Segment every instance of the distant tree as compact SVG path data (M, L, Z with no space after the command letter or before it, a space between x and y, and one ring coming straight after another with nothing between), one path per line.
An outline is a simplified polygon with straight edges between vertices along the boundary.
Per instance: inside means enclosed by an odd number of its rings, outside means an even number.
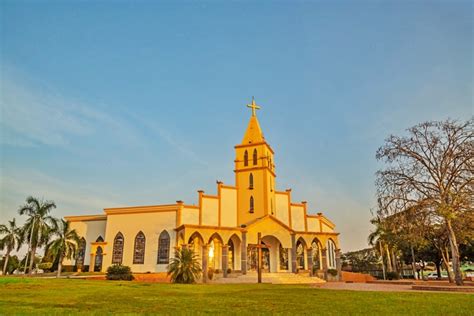
M373 248L364 249L345 253L342 255L343 267L351 268L351 271L356 272L368 272L372 270L378 269L379 260L376 252Z
M56 224L56 220L48 214L56 207L55 203L51 201L44 201L30 196L26 200L26 204L19 209L19 215L27 215L28 217L22 229L22 240L29 243L29 257L34 259L37 249L38 248L47 244L51 232L55 230ZM29 274L31 274L33 269L33 260L29 260ZM25 271L26 269L26 262L25 264Z
M0 236L3 235L3 236L0 240L0 250L6 250L5 259L4 259L2 272L4 276L7 271L8 262L10 257L11 252L15 249L18 250L21 246L21 237L20 228L16 226L16 221L14 217L11 221L8 221L8 225L2 224L0 226Z
M474 123L472 119L466 122L460 123L449 120L442 122L428 122L420 124L408 129L408 137L390 136L384 145L377 150L376 158L386 163L387 167L377 172L377 191L380 216L388 216L402 212L408 209L413 209L429 214L432 223L438 223L446 227L454 270L456 285L462 285L462 277L460 266L459 246L454 225L457 220L465 214L473 211L474 181Z
M201 268L197 256L192 249L185 248L181 248L175 251L175 258L172 258L168 266L168 275L171 275L171 281L174 283L184 283L186 284L195 283L199 278L201 274Z
M17 256L15 255L11 255L8 260L6 270L6 274L13 274L15 270L16 270L20 268L20 262ZM0 266L2 266L3 267L6 261L6 257L4 257L4 258L0 260Z
M50 252L53 256L58 258L57 277L60 277L62 268L62 263L64 259L70 259L74 257L77 251L80 242L80 238L75 230L70 228L70 223L60 218L55 226L55 230L52 231L52 236L57 237L47 244L46 248L46 252Z

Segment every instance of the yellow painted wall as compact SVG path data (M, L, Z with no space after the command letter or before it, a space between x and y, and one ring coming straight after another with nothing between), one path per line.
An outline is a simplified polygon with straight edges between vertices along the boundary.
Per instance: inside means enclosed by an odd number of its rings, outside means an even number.
M221 226L232 227L237 227L237 189L221 188Z
M289 205L288 199L288 195L286 194L277 194L279 193L275 194L276 206L276 212L275 214L278 219L284 223L289 226L289 216L288 203Z
M317 218L307 217L307 223L308 231L313 232L320 232L319 222Z
M104 271L111 265L113 244L114 238L119 231L124 235L124 247L122 264L130 266L133 272L166 272L166 264L157 264L158 239L161 232L165 230L169 233L171 242L170 247L171 254L176 242L176 237L174 229L176 225L176 211L170 211L168 212L160 212L140 213L109 215L108 217L106 242L108 242L105 249L106 255L103 260L103 265L102 270ZM145 259L144 264L133 264L134 241L136 236L141 230L144 234L146 239L145 250Z
M291 207L291 211L292 229L296 230L297 231L303 231L305 230L305 226L304 209L302 206L296 206L292 205Z
M106 235L106 220L99 220L97 221L93 221L71 222L71 229L75 229L80 237L84 237L86 241L85 257L84 261L84 265L90 265L90 256L91 248L90 243L96 241L100 235L105 241ZM76 261L72 260L66 260L62 263L65 265L74 265Z
M328 226L323 222L322 223L322 232L333 232L334 230Z
M181 224L189 224L198 225L199 223L199 209L197 208L188 208L184 207L181 214Z
M214 198L210 198L204 197L202 199L202 225L217 226L218 226L218 199Z

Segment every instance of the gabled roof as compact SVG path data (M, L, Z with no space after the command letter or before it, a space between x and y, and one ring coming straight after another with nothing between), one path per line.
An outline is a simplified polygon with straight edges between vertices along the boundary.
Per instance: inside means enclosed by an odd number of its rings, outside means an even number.
M248 126L241 144L250 144L260 142L264 142L265 140L257 118L256 116L251 116Z
M255 219L246 223L245 222L246 228L247 228L251 227L260 223L267 219L272 221L283 227L291 232L293 232L293 229L288 226L284 223L276 218L275 216L269 215L265 215L265 216Z

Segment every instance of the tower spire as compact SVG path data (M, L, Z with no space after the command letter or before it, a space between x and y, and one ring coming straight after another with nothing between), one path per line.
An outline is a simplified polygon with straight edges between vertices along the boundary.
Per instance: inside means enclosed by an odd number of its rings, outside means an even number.
M256 115L256 110L259 110L260 108L260 106L255 103L255 100L253 96L252 97L252 102L251 104L247 104L247 108L248 107L252 109L252 116L255 117Z

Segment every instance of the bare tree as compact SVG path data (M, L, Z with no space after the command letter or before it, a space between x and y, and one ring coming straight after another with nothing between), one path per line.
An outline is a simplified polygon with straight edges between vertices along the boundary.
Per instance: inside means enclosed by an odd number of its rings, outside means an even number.
M378 149L376 158L386 163L386 168L377 172L377 178L376 182L379 208L379 215L388 216L402 212L408 209L421 210L429 215L430 221L446 227L454 270L456 285L462 285L462 276L460 268L458 243L453 225L460 218L473 211L474 171L474 121L472 119L462 123L449 120L442 122L426 122L408 129L408 136L401 137L392 135L386 141L385 145Z

